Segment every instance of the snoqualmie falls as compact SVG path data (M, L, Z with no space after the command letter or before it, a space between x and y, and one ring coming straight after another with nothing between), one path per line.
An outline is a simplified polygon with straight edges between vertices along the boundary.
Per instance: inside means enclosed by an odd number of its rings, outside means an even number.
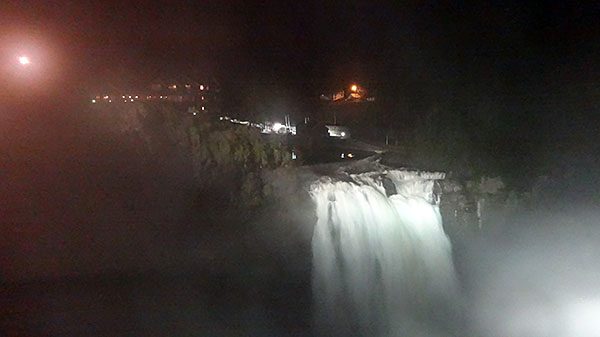
M438 334L433 330L437 321L444 321L451 313L457 290L457 283L452 259L451 244L443 229L439 206L438 180L444 179L445 174L383 169L366 173L346 174L341 178L322 177L310 186L310 194L316 206L317 221L312 239L314 316L315 323L322 335L351 336L414 336L416 331L429 336Z

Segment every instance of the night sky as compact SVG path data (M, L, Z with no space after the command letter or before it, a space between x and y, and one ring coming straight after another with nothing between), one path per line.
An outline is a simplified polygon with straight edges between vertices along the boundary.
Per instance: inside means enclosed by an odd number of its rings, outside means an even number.
M3 5L2 31L4 36L22 41L33 38L57 54L83 78L97 73L129 69L138 77L162 68L207 68L225 77L241 77L251 81L269 71L282 82L301 82L315 88L332 83L345 83L353 80L372 81L380 87L404 89L420 82L445 90L465 87L467 82L476 88L483 83L499 92L526 90L531 86L547 85L560 78L566 84L592 81L597 73L598 32L597 5L570 5L563 2L524 3L517 1L466 5L444 4L416 4L378 5L353 1L318 3L307 1L257 3L192 1L162 2L61 1L45 3L21 1L9 1Z
M535 145L557 142L566 147L583 142L593 144L600 92L597 79L600 74L600 33L599 6L594 2L573 4L563 1L526 3L519 1L477 2L466 5L451 3L416 3L378 4L354 1L330 2L292 1L259 2L193 1L165 2L67 1L45 2L10 1L3 3L1 25L4 60L10 59L17 50L40 50L52 66L47 77L52 88L66 88L83 95L107 82L123 86L141 87L157 77L175 73L202 73L216 78L222 86L226 110L241 112L248 92L257 92L268 100L280 100L284 110L307 110L320 93L334 91L356 82L377 93L379 108L397 127L432 111L443 111L450 116L466 116L475 129L499 139L515 137L517 144L525 140ZM473 137L478 142L476 130Z

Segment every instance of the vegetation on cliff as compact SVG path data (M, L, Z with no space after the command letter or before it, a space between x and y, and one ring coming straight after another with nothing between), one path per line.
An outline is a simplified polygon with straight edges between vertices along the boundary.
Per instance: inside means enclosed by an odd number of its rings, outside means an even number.
M194 178L200 199L204 202L219 201L214 204L236 205L244 209L257 207L264 201L264 196L268 191L262 177L263 171L292 165L292 160L284 138L261 134L259 129L229 123L199 112L194 115L192 111L183 111L174 105L145 103L145 104L123 106L112 112L116 127L121 132L138 139L144 144L144 150L157 159L168 160L178 158L187 164Z

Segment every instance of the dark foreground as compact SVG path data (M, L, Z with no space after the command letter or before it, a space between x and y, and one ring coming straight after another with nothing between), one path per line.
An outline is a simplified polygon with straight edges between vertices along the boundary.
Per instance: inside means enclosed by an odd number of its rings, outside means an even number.
M309 335L310 327L308 317L310 290L303 282L268 280L262 283L246 283L240 277L232 278L223 274L196 271L187 273L166 274L151 273L135 275L110 275L67 278L8 285L3 285L0 300L0 326L4 336L269 336L288 336Z

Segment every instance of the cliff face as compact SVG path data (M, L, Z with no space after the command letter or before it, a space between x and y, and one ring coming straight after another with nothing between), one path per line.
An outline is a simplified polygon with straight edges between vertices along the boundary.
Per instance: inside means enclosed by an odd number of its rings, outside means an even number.
M243 127L219 123L203 117L186 115L167 106L131 106L130 110L119 112L115 119L119 132L135 136L147 145L147 155L156 158L180 158L189 169L190 180L191 207L199 213L198 226L203 227L210 223L226 232L236 233L235 241L254 247L255 251L270 251L272 255L289 262L283 265L310 271L310 243L315 222L315 207L308 194L309 185L324 175L342 179L349 174L405 167L402 157L385 155L352 162L334 163L297 167L286 155L286 146L277 138L270 138ZM499 178L485 178L470 181L451 174L436 182L440 209L446 234L451 238L455 260L460 264L464 252L470 241L482 233L500 230L509 222L516 209L526 204L527 199L508 192Z

